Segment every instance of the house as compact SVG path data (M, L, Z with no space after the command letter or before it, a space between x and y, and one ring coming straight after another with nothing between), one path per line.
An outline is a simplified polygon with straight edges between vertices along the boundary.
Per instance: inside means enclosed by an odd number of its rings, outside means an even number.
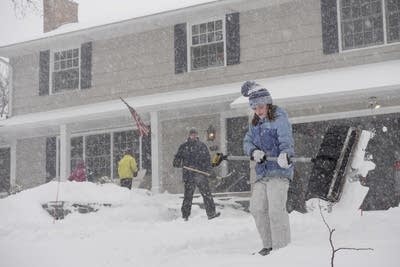
M287 110L293 124L297 154L311 156L315 153L325 129L330 124L351 124L357 127L377 130L369 149L378 166L367 178L371 191L369 208L382 208L377 202L382 201L387 204L391 201L390 184L393 180L393 163L399 158L400 148L400 7L395 1L295 0L264 1L223 0L211 2L99 26L62 33L0 47L0 56L9 58L12 69L12 98L9 119L0 122L1 191L7 191L17 184L27 189L57 177L65 180L77 161L83 158L96 179L103 176L116 177L116 162L125 146L133 146L138 157L138 132L127 109L119 99L121 97L134 107L151 129L151 136L143 139L143 168L147 169L147 186L154 192L182 193L181 171L172 167L172 159L179 144L185 140L189 128L194 126L199 130L201 139L207 143L212 153L218 151L236 155L243 154L241 142L247 127L249 110L244 100L240 98L240 87L244 80L256 80L270 89L274 102ZM249 191L249 186L240 177L249 175L249 162L226 162L218 172L225 174L235 170L234 178L224 187L214 189L218 191ZM306 184L309 167L300 164L297 169L302 185ZM215 138L207 138L207 133L213 133Z

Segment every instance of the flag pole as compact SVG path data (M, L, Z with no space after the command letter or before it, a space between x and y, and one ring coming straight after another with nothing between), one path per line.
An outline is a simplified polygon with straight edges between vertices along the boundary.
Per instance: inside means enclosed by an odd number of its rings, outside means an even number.
M120 97L121 101L127 106L131 113L137 125L138 130L139 134L139 169L142 170L142 164L143 160L142 155L142 140L143 134L148 134L148 131L146 127L142 121L141 120L139 116L136 112L125 100Z

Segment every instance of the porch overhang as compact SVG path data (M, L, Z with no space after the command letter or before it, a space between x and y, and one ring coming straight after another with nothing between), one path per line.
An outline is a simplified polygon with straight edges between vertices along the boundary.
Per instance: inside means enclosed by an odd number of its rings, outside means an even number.
M263 79L259 79L256 81L265 86L270 92L275 103L283 106L297 116L297 111L301 109L306 109L311 106L315 109L321 108L321 113L324 113L323 109L328 106L332 107L331 112L335 112L335 107L347 107L351 110L368 111L368 99L376 96L379 102L383 103L382 108L394 111L393 107L400 106L400 60L393 60L384 62L332 69ZM248 99L242 96L240 96L229 105L234 109L248 109ZM336 108L336 112L345 111L338 109Z
M60 109L13 116L8 119L0 121L0 135L7 136L11 135L15 137L29 130L35 130L38 135L43 135L48 129L53 128L57 131L60 125L70 124L82 122L109 120L115 118L130 116L128 109L120 99L70 107ZM134 97L127 97L123 99L140 114L145 114L145 120L148 118L147 113L154 111L163 111L188 107L218 104L223 102L228 103L237 98L239 94L237 85L233 86L227 85L216 86L175 91L150 95Z

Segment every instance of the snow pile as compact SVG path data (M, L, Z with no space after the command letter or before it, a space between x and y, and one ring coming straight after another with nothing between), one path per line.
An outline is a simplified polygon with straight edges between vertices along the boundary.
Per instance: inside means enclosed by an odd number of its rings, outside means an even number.
M292 241L288 247L273 252L268 256L251 255L262 247L252 216L244 211L221 205L225 200L216 200L222 216L213 220L207 220L205 211L194 204L189 222L184 222L180 217L180 205L182 200L179 195L166 194L152 195L146 190L128 190L112 184L99 185L88 183L65 182L60 184L58 200L87 203L110 203L112 207L103 207L97 212L84 214L74 213L67 215L64 220L53 222L53 218L41 208L41 204L55 200L57 189L57 182L52 182L32 189L27 190L0 200L0 250L1 266L8 267L30 266L34 267L109 266L123 267L128 266L225 266L229 267L244 266L330 266L330 248L328 240L329 233L323 223L318 208L304 215L295 212L290 215L292 236ZM330 226L336 229L333 239L336 247L372 247L375 251L340 251L335 257L335 266L376 266L395 267L399 266L400 256L398 252L400 231L398 224L400 217L400 208L395 208L387 211L365 212L361 217L359 211L352 208L339 213L334 208L331 214L324 213Z

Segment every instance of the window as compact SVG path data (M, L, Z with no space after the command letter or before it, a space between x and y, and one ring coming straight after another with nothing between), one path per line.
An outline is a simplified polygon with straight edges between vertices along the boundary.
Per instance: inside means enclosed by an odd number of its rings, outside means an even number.
M136 160L138 165L139 165L138 158L139 160L139 141L138 136L136 131L131 130L131 131L118 132L114 133L113 141L114 139L113 156L114 156L113 163L114 173L115 177L118 177L118 164L119 160L123 157L123 152L126 148L130 148L134 154L134 156Z
M191 35L190 42L190 56L191 70L196 70L203 69L211 67L224 66L225 64L225 38L223 21L221 18L220 20L210 21L206 23L191 25L191 29L190 31Z
M75 48L66 50L58 51L53 54L52 68L53 68L52 77L53 85L52 83L53 92L59 92L64 90L79 89L80 59L80 48Z
M400 16L399 14L400 2L396 0L339 0L340 20L341 40L342 50L346 50L384 44L399 41L400 25ZM387 8L382 8L384 3ZM384 26L386 23L386 30Z
M10 182L11 162L10 158L11 156L11 149L9 148L0 148L0 193L5 192L9 192L10 188Z
M400 41L400 1L398 0L385 0L387 1L386 6L386 16L387 38L387 42L389 43L396 42Z
M83 137L81 136L82 137L77 137L71 138L71 170L74 170L79 162L83 160L84 160L83 155L84 155L83 146Z
M88 169L92 174L92 176L96 179L100 178L104 176L111 177L111 161L110 163L111 153L110 134L100 134L96 135L91 135L86 137L86 142L85 146L86 154L86 165Z

